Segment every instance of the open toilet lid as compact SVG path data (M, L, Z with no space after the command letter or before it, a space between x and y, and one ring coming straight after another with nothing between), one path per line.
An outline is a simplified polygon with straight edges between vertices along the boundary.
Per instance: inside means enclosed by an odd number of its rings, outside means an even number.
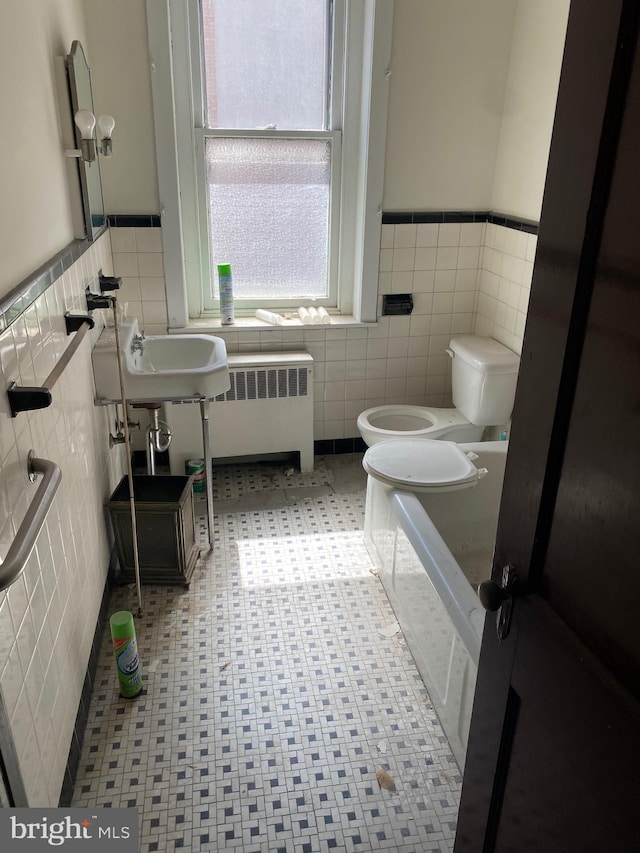
M474 486L481 475L479 471L456 443L441 440L401 439L394 439L377 443L367 450L363 459L363 468L375 479L394 487L423 492L450 491Z

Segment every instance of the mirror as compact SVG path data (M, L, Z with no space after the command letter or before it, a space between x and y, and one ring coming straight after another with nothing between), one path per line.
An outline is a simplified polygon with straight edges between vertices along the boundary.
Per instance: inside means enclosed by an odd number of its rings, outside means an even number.
M81 157L77 159L80 180L86 232L86 236L93 241L106 223L102 191L99 159L97 155L93 162L87 162ZM79 41L73 40L70 54L66 57L66 63L72 111L72 117L79 110L87 110L95 114L93 103L90 75L83 48ZM81 148L81 134L74 122L77 148Z

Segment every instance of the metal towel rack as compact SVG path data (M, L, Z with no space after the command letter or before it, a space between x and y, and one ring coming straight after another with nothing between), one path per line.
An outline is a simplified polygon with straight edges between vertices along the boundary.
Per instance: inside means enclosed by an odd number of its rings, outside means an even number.
M23 411L31 411L48 407L51 403L51 389L55 384L73 355L78 348L88 330L94 327L94 322L91 317L84 315L72 315L67 312L65 316L65 322L67 335L76 332L74 337L45 381L44 386L18 386L16 382L11 382L7 390L12 417Z
M60 483L62 474L58 465L51 461L36 457L32 449L28 456L28 470L29 478L33 483L38 475L43 475L43 479L39 485L36 494L27 511L5 559L0 566L0 591L5 589L15 582L22 573L46 518L47 514Z

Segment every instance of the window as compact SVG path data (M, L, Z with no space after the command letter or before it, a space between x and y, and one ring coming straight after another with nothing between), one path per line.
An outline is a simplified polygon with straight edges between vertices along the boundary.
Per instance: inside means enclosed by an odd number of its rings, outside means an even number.
M239 303L256 300L291 305L314 299L324 304L331 292L329 279L331 167L334 152L329 141L311 139L206 137L204 143L207 203L207 233L211 263L231 262L234 279L234 296ZM208 306L213 292L206 294Z
M284 311L311 302L367 319L375 319L375 298L362 285L368 270L376 281L385 133L371 133L372 105L385 99L378 117L386 118L386 63L373 61L376 32L384 59L390 47L392 2L379 0L168 0L166 19L162 4L148 0L147 9L153 65L153 89L160 191L162 203L170 326L183 327L189 318L216 317L218 310L216 264L232 264L236 316L262 306ZM377 73L381 89L372 88Z
M313 299L320 304L335 304L336 269L330 269L329 258L338 234L330 234L331 223L338 223L341 102L342 53L332 48L341 38L344 15L343 4L320 0L201 0L199 81L202 97L193 112L202 112L202 128L196 129L196 146L204 152L204 185L198 187L206 235L211 266L231 262L238 305L293 305ZM204 308L216 308L216 279L205 266L204 279L212 285L204 292Z

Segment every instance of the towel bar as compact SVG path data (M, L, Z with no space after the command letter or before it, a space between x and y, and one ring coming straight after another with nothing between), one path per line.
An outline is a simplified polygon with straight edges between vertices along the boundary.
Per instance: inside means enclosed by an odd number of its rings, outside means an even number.
M82 341L88 330L95 326L92 317L71 315L67 312L65 320L67 335L76 332L74 337L45 381L44 386L20 386L15 382L11 382L7 390L12 417L16 417L19 412L36 410L48 407L51 403L51 389L57 381Z

